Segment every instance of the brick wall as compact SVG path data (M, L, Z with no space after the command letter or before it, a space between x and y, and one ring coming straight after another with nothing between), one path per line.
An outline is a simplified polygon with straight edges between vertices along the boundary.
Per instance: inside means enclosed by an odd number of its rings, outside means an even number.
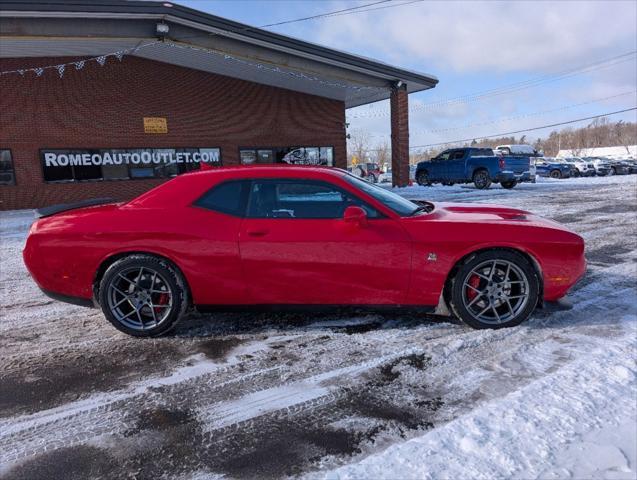
M151 148L220 147L223 165L239 164L239 147L334 146L335 166L346 167L345 112L342 102L133 57L124 57L121 63L111 57L102 68L93 61L78 72L68 66L63 78L59 78L56 71L50 69L38 79L32 71L24 76L6 75L0 77L0 148L11 148L16 176L16 186L0 186L0 209L35 208L46 205L107 196L122 200L130 199L165 180L116 180L60 184L44 183L38 149L103 148ZM0 59L0 70L56 64L73 60L68 58ZM167 117L168 134L144 134L143 117Z
M393 186L406 187L409 182L409 142L408 109L408 93L404 84L402 87L393 89L390 97L391 119L392 178L392 182Z

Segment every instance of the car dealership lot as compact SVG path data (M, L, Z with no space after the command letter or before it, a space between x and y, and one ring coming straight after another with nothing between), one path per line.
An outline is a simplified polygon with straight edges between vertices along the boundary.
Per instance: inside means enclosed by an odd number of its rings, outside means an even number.
M456 478L470 470L475 476L532 478L601 476L635 478L636 466L635 424L637 304L637 178L627 176L541 181L506 190L499 187L478 191L471 187L412 187L401 190L406 197L441 201L497 203L532 211L568 225L587 240L588 274L569 296L574 308L564 311L540 310L522 327L495 331L475 331L461 325L410 312L375 314L223 313L189 316L170 337L141 341L115 331L99 312L55 302L40 293L25 271L20 254L32 215L30 211L0 212L0 308L0 473L10 478L53 478L75 473L78 478L135 475L142 478L208 476L246 478L300 475L357 478L435 477Z

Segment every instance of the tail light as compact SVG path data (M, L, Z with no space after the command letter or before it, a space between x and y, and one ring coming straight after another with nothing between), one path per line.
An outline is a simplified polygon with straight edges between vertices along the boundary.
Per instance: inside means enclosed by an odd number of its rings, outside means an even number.
M499 169L502 170L505 168L505 162L504 158L500 158L498 162L499 164Z

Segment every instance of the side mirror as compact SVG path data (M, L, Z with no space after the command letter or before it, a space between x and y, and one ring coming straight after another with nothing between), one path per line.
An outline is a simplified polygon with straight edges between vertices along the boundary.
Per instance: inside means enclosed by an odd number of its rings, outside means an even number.
M367 215L366 211L362 208L357 206L350 206L345 209L343 216L344 221L361 227L367 225Z

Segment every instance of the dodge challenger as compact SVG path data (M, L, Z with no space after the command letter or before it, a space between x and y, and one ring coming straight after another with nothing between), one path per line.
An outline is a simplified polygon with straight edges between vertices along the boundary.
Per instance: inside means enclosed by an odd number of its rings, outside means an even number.
M496 328L516 326L528 318L538 306L562 298L585 272L584 239L559 224L526 211L491 205L435 203L409 200L338 169L301 166L243 166L192 172L175 178L124 204L99 200L43 208L30 230L22 257L35 282L47 295L62 301L101 308L107 320L124 333L136 336L157 336L170 331L189 309L203 310L207 307L269 307L350 306L374 308L407 307L419 311L457 317L472 328Z

